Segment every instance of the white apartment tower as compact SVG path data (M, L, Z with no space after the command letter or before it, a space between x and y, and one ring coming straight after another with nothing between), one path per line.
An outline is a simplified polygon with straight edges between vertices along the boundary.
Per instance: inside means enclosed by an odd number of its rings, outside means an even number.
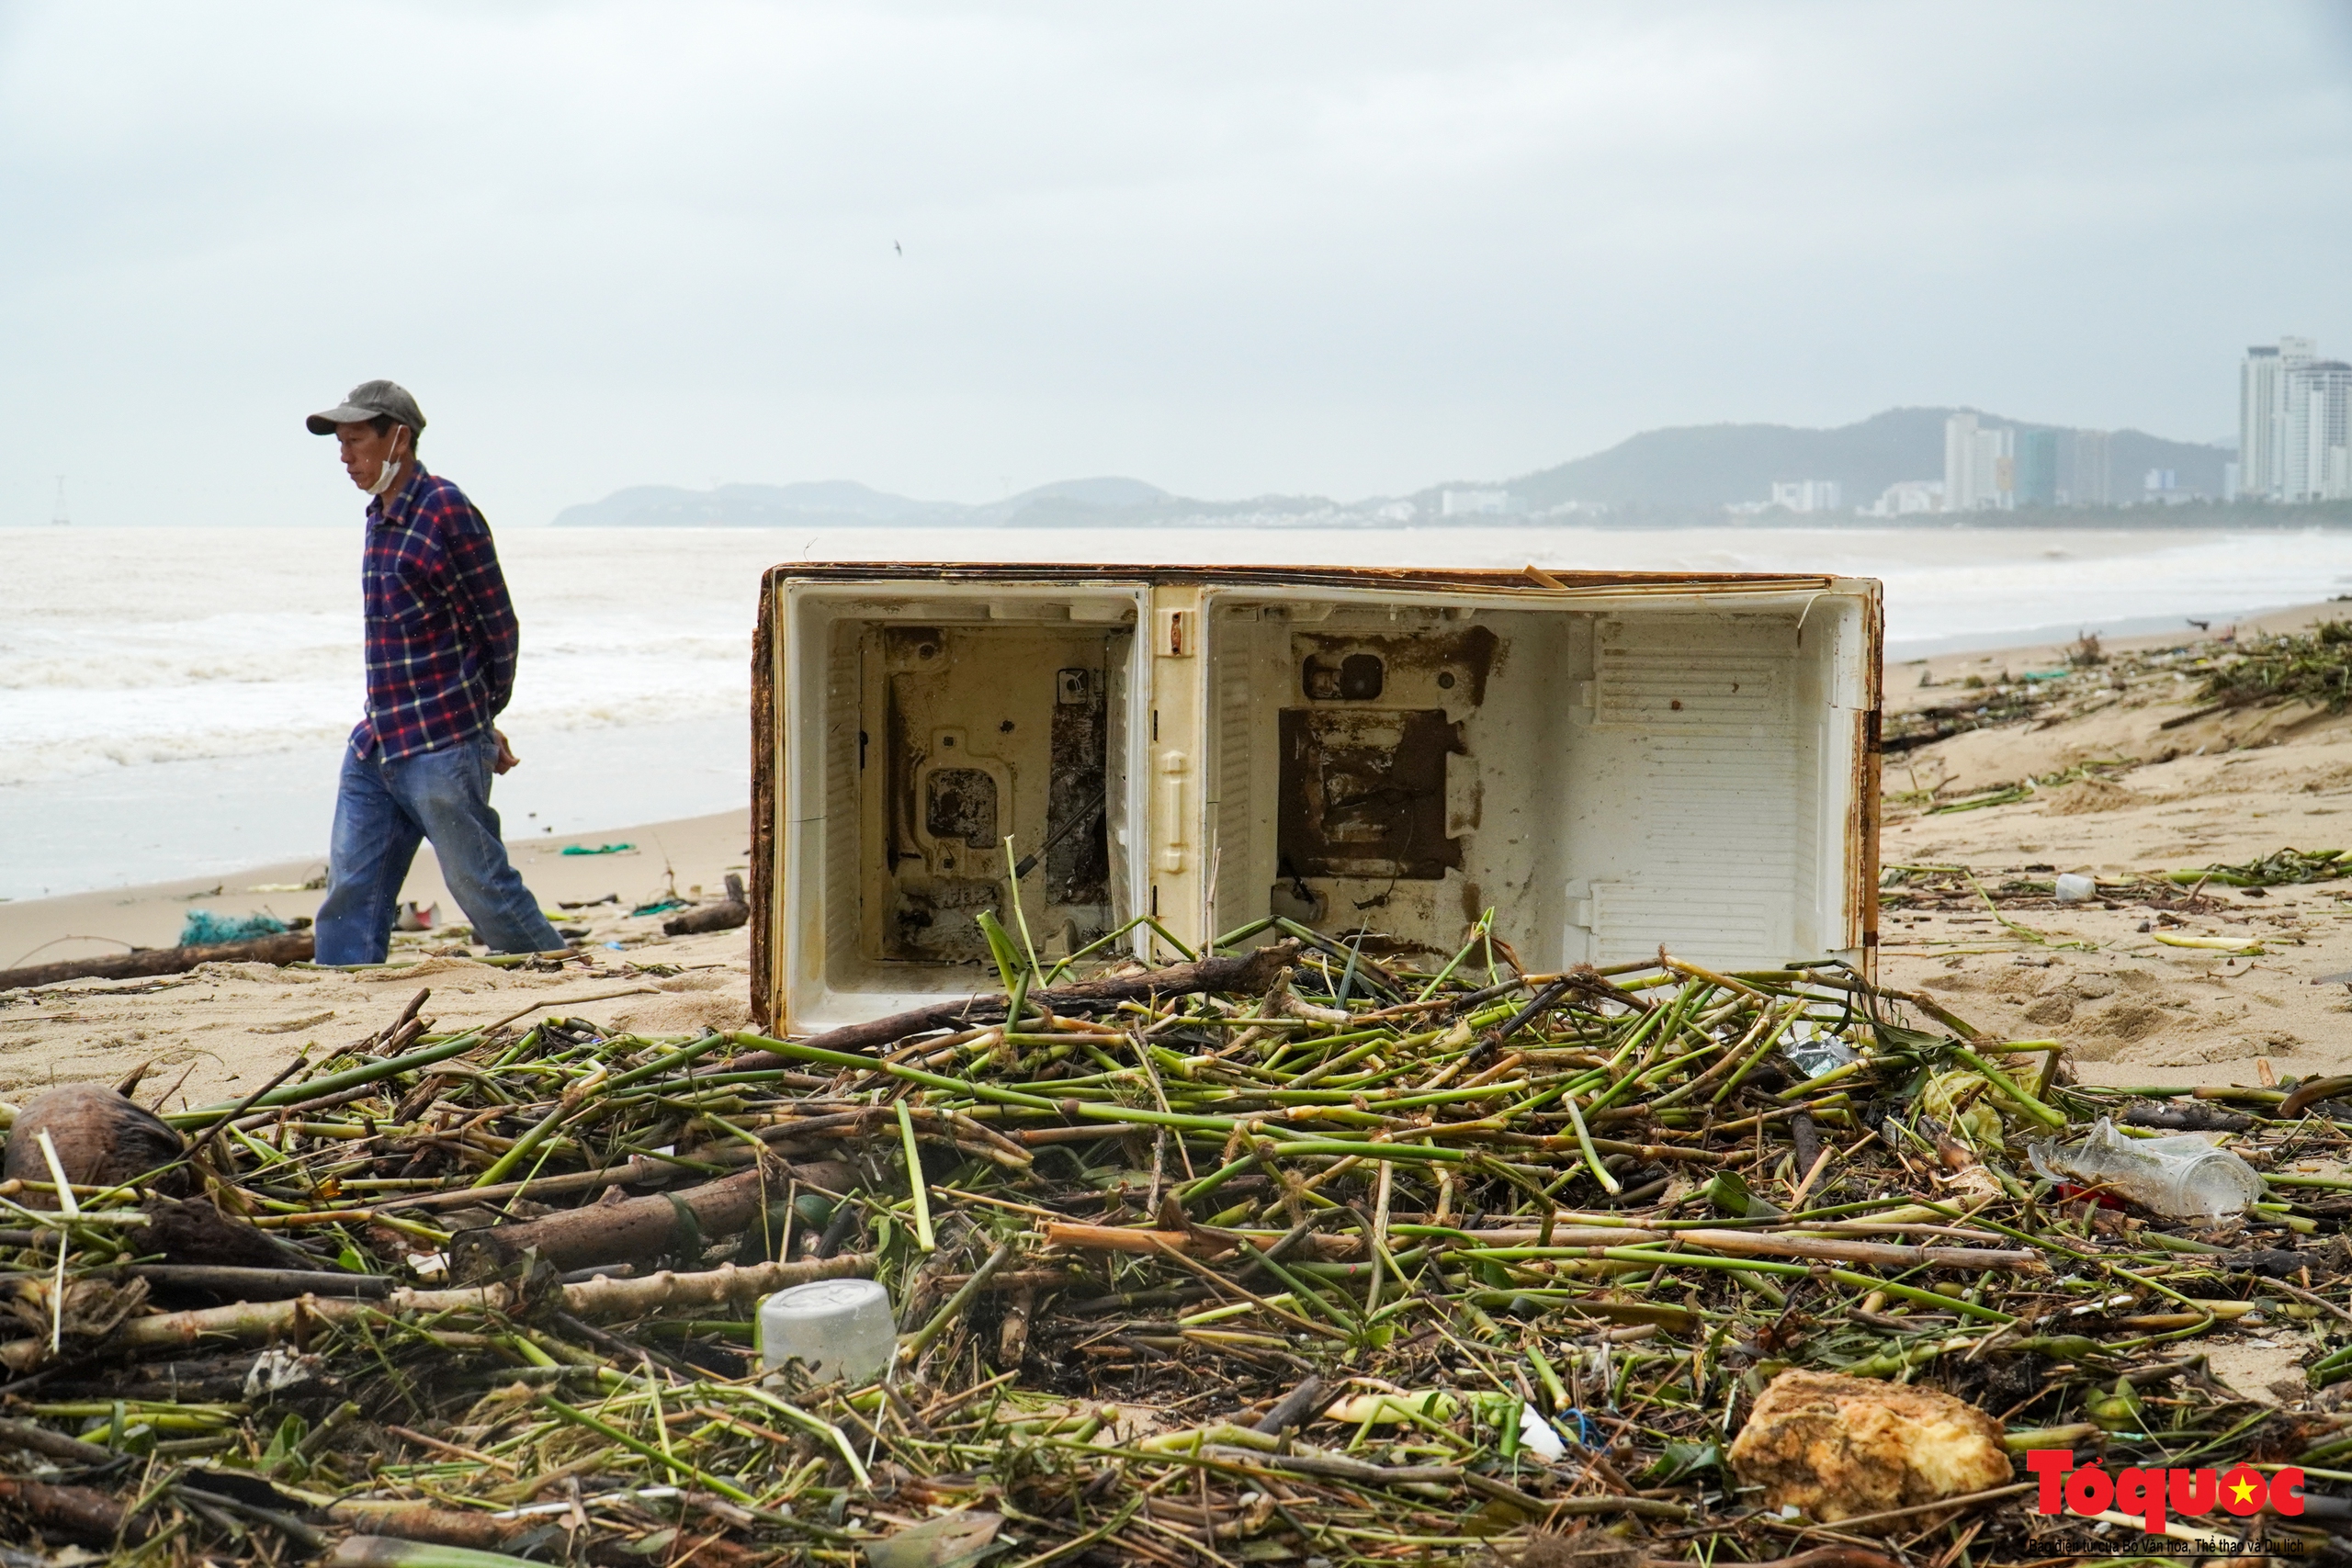
M2312 363L2316 346L2311 338L2282 337L2277 344L2249 346L2241 367L2241 414L2239 438L2239 493L2258 500L2287 500L2290 442L2289 436L2290 385L2293 373Z
M2283 500L2295 502L2352 500L2352 366L2339 361L2312 360L2285 372L2279 493Z
M1974 413L1957 413L1947 417L1943 509L1946 513L2014 509L2014 431L2004 428L1984 428Z

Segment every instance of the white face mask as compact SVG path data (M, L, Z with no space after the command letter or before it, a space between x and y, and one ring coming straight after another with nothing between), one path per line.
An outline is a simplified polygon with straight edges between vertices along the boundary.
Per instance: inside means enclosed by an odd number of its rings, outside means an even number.
M367 492L373 496L381 497L391 488L401 468L401 457L398 449L399 441L396 434L392 449L380 465L379 474L374 481L365 488Z

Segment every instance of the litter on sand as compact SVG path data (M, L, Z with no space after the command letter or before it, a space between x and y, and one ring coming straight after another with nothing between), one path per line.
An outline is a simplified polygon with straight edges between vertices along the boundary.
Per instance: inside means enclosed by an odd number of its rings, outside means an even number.
M993 931L1001 990L796 1042L741 1032L654 1040L574 1017L451 1034L418 1016L225 1103L160 1115L87 1085L13 1108L0 1198L0 1454L11 1551L97 1551L143 1563L486 1562L928 1563L1467 1562L2020 1564L2111 1552L2094 1520L2032 1510L2023 1455L2060 1448L2122 1468L2330 1467L2352 1456L2352 1420L2330 1392L2352 1375L2351 1179L2293 1168L2352 1135L2343 1085L2121 1089L2079 1085L2050 1043L1993 1040L1941 1005L1829 964L1724 974L1676 958L1530 975L1484 926L1422 966L1277 920L1247 927L1172 967L1039 965ZM2309 1345L2299 1382L2260 1403L2211 1371L2206 1346L2253 1331ZM2226 1201L2181 1203L2141 1185L2135 1158L2175 1160L2183 1127L2236 1185ZM2334 1550L2316 1496L2305 1515L2220 1519L2276 1554Z
M267 913L255 913L240 916L224 916L201 908L187 910L177 942L182 946L204 946L252 941L286 932L289 928L286 921Z
M565 856L604 855L634 852L636 846L632 843L607 843L593 847L582 844L565 845L560 852Z

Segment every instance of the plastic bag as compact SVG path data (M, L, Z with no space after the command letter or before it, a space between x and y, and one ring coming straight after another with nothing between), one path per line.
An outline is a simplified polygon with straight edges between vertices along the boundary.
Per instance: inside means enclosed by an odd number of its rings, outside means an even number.
M1978 1147L1998 1148L2003 1142L2002 1123L1989 1081L1970 1070L1957 1069L1937 1075L1925 1086L1919 1098L1919 1108Z
M2236 1154L2218 1147L2196 1133L2136 1141L2120 1135L2108 1118L2101 1118L2081 1142L2062 1145L2052 1139L2030 1145L2028 1155L2035 1169L2051 1179L2102 1188L2160 1214L2177 1217L2218 1217L2237 1215L2267 1191L2261 1177Z
M1858 1054L1840 1038L1825 1031L1816 1031L1807 1023L1800 1022L1792 1028L1781 1047L1781 1054L1809 1080L1860 1059Z

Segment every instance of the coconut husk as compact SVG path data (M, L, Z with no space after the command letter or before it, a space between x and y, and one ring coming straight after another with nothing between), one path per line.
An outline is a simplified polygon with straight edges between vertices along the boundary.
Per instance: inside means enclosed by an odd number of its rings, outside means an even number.
M27 1103L17 1114L0 1161L0 1178L46 1185L52 1178L40 1145L40 1133L47 1132L68 1179L76 1186L110 1187L138 1182L154 1191L180 1197L192 1189L187 1168L175 1166L186 1149L178 1131L109 1087L79 1083L47 1091ZM24 1200L31 1206L54 1208L53 1196L30 1191Z

